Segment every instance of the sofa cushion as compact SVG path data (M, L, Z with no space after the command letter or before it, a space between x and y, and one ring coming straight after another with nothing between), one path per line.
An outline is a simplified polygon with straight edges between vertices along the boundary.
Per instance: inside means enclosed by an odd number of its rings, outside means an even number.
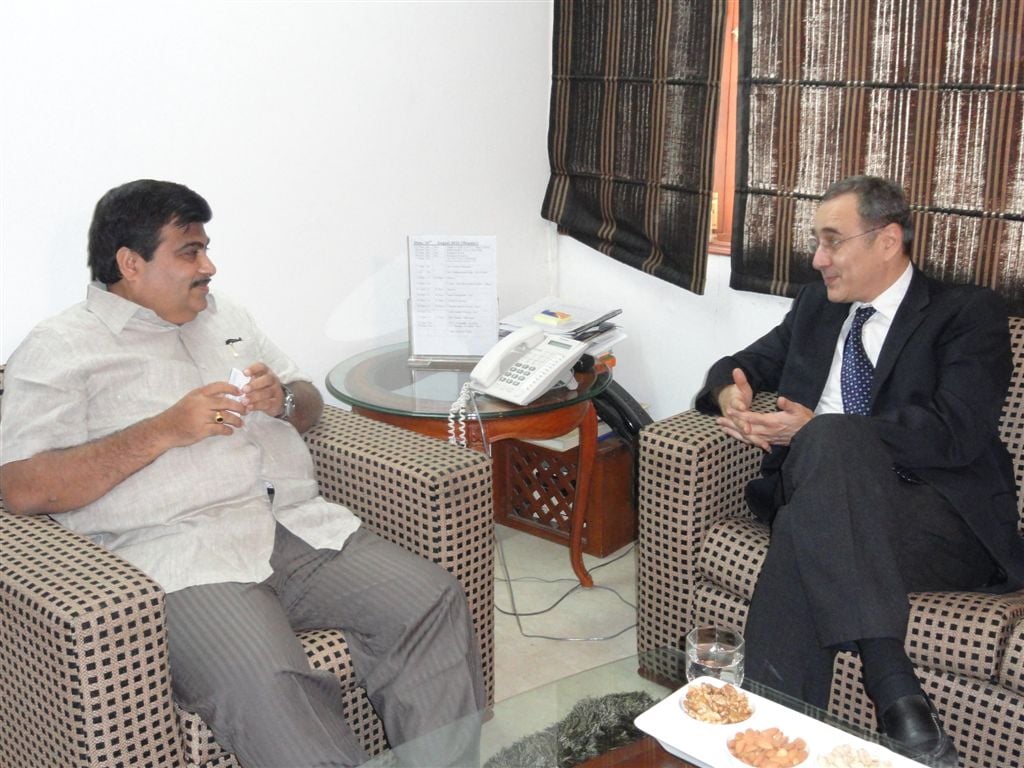
M701 543L697 567L700 577L723 587L749 601L762 566L769 542L769 529L767 525L750 517L739 516L721 520L709 530Z
M1018 621L1011 633L1003 659L999 675L999 684L1024 695L1024 621ZM1024 593L1017 593L1023 601Z

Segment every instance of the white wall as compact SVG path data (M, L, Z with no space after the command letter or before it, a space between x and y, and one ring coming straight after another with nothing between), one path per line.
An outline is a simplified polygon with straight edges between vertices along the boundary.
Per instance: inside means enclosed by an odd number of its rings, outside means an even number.
M219 269L213 290L242 299L266 330L320 385L333 363L372 344L406 338L406 236L422 234L497 235L501 309L516 310L545 292L554 235L538 214L547 179L546 137L550 67L550 2L247 2L243 0L66 2L15 0L0 4L0 360L5 360L35 322L84 297L86 232L95 201L109 188L130 179L149 177L183 181L208 199L213 209L211 255Z
M16 0L0 4L0 361L7 358L33 324L84 297L86 231L96 199L111 186L142 176L182 181L206 196L213 208L211 254L219 268L214 290L242 299L272 337L321 385L328 370L340 359L374 345L406 338L405 237L420 234L497 234L502 313L513 311L548 293L559 293L569 302L620 307L631 338L618 349L618 378L659 417L687 407L710 360L752 338L778 320L788 301L729 291L725 259L712 259L707 295L699 297L622 265L561 235L539 215L548 173L546 146L552 9L550 2L261 2L257 0L74 1Z
M791 300L729 289L729 258L722 256L710 256L705 295L697 295L618 262L570 238L559 236L559 295L571 303L624 309L618 319L630 338L616 346L615 378L658 419L689 409L709 366L717 359L746 345L779 323L790 305Z

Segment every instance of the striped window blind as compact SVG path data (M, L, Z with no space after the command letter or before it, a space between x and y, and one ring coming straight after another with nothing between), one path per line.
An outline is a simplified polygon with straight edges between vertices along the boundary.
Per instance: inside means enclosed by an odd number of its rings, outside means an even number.
M944 281L983 284L1003 294L1015 314L1024 313L1024 104L1021 97L1024 66L1024 3L1016 0L741 0L739 138L731 285L737 289L792 296L802 284L816 279L807 240L818 199L832 181L860 173L889 177L906 188L914 215L915 237L912 258L925 272Z
M622 262L697 293L704 291L711 208L715 132L726 3L710 0L555 0L552 81L549 138L550 179L541 213L565 233Z

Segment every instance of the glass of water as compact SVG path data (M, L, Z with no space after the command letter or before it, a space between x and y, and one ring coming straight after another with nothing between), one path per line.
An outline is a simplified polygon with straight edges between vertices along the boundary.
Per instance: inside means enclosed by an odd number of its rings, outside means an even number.
M740 632L712 627L700 627L692 630L686 635L686 652L687 658L686 671L687 679L691 681L699 677L708 676L740 686L744 676L744 640Z

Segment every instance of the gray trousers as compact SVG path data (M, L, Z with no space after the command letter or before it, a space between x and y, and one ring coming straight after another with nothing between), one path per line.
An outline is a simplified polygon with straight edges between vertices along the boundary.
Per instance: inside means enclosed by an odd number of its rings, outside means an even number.
M270 578L262 583L219 583L188 588L167 595L168 644L174 696L183 709L199 714L212 730L219 744L234 754L245 768L291 768L358 765L368 759L344 717L339 682L332 673L314 670L294 632L302 629L342 628L350 648L357 682L364 686L392 745L400 744L461 718L474 722L485 703L479 651L463 591L455 578L439 566L389 543L362 527L349 537L341 551L316 550L278 524ZM458 764L476 744L478 729L467 738L473 743L447 744L451 756L431 755L430 762Z
M997 571L994 561L953 507L929 485L903 481L892 469L893 460L864 417L832 414L815 417L797 433L782 469L785 499L773 522L770 545L751 600L745 630L747 676L823 709L827 706L835 652L865 638L905 638L909 617L909 591L972 589L986 585Z

